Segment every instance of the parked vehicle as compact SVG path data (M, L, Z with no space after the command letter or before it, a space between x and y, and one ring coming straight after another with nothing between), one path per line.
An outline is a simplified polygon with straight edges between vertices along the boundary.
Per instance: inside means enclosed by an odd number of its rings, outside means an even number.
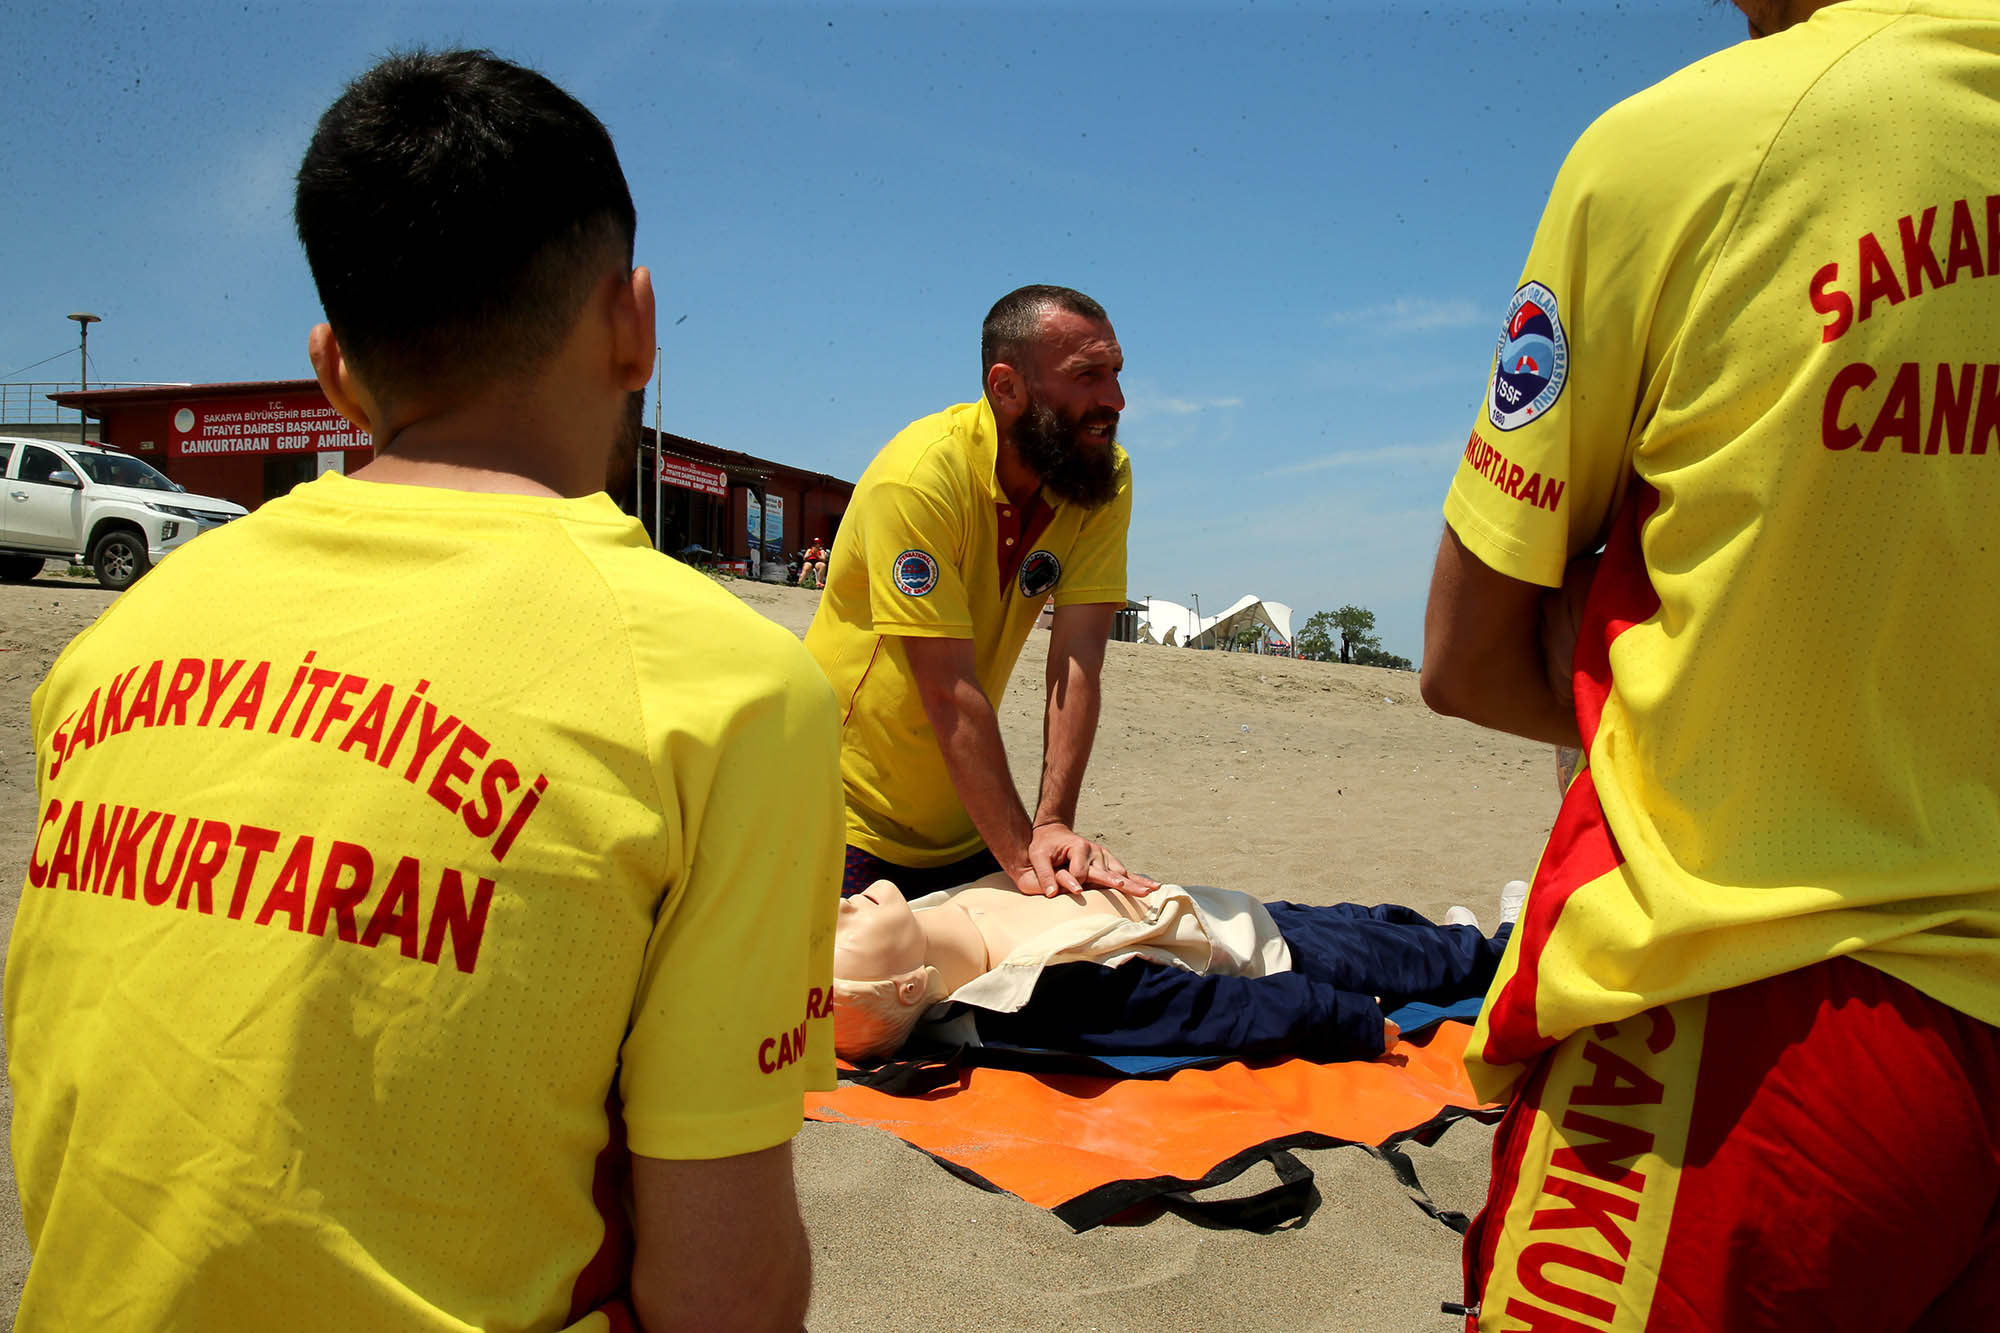
M169 552L200 533L244 515L248 510L231 501L188 493L140 458L101 446L69 444L15 436L0 436L0 581L21 582L35 578L51 556L89 565L102 586L116 591L128 587Z

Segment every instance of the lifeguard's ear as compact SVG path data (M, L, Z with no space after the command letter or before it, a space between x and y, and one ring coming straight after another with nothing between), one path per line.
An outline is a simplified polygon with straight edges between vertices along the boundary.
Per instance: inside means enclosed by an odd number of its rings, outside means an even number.
M309 334L309 357L319 384L329 403L340 415L362 431L374 434L370 396L366 388L356 380L353 370L329 324L323 322L314 326Z
M997 362L987 370L985 387L987 396L997 415L1009 418L1016 416L1026 407L1027 391L1023 376L1013 365L1003 362Z
M612 345L615 373L621 386L627 390L644 389L653 377L657 352L655 298L649 269L642 266L632 270L615 289L611 311L613 335Z

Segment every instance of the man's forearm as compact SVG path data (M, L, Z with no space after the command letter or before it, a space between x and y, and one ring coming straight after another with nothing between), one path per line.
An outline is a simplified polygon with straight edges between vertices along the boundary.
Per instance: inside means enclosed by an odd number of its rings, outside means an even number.
M1013 782L998 721L991 704L974 682L959 681L943 699L925 702L948 773L964 807L989 850L1003 866L1025 865L1032 834L1032 823Z
M1101 691L1097 676L1082 663L1072 660L1064 664L1051 664L1044 724L1044 761L1035 824L1052 822L1073 827L1084 773L1093 747L1100 709Z

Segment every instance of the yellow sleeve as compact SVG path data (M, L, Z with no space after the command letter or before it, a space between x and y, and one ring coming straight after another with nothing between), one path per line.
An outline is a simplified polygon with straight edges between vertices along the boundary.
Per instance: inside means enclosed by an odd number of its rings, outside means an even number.
M1652 128L1629 102L1607 113L1578 141L1558 175L1502 326L1482 406L1459 462L1443 510L1450 527L1477 557L1501 574L1546 586L1558 586L1569 558L1598 547L1632 476L1632 457L1655 407L1664 371L1681 330L1675 310L1712 259L1716 210L1727 203L1674 188L1681 175L1647 166Z
M1118 488L1111 502L1085 515L1065 573L1054 594L1056 606L1115 602L1122 606L1127 597L1127 542L1132 504L1132 480L1129 459L1120 452Z
M774 625L731 659L717 693L733 714L712 748L687 735L668 736L667 763L685 839L683 880L666 896L655 925L622 1054L621 1085L630 1151L667 1159L707 1159L762 1150L797 1133L805 1091L832 1087L831 954L844 839L836 712L830 688L796 640Z
M874 633L899 636L958 638L974 638L973 617L963 576L967 523L954 499L916 482L884 481L855 496L865 511L857 517L851 511L844 523L855 524L862 535L861 546L867 569L870 611Z

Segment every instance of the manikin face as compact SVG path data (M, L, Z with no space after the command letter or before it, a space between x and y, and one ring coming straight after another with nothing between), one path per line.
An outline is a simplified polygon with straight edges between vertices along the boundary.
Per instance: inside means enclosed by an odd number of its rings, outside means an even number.
M876 981L896 978L924 965L928 940L900 891L888 880L877 880L861 893L842 900L838 910L834 948L833 976L847 981Z

